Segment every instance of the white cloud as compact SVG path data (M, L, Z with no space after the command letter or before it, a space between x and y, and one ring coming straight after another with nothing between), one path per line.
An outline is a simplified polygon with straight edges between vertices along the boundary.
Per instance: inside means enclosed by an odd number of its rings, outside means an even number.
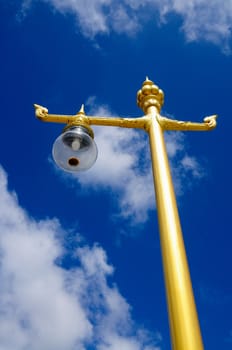
M84 35L92 37L98 33L107 33L109 29L108 26L107 16L107 12L105 12L111 4L111 0L97 0L99 1L87 0L44 0L53 5L55 9L63 13L67 12L72 13L75 15L84 34Z
M177 0L170 0L163 2L159 1L159 8L161 15L165 18L166 14L174 12L182 17L183 21L182 30L183 30L188 41L197 41L202 39L222 46L225 51L229 51L229 41L231 37L232 7L232 0L226 0L222 1L218 0L212 0L209 2L206 0L191 0L187 1Z
M95 140L97 144L99 153L98 158L93 168L84 174L77 174L77 180L84 186L89 186L98 189L105 189L113 191L118 194L120 213L125 218L133 218L134 223L146 221L149 209L154 209L155 203L150 164L148 160L148 147L144 132L138 132L132 129L128 129L109 127L95 127ZM97 114L103 115L108 114L109 116L109 111L101 109L101 110L95 110Z
M98 157L96 162L92 168L83 173L79 173L73 177L85 188L91 188L91 190L107 190L114 193L113 198L117 200L119 209L119 214L130 222L131 225L145 222L148 218L149 212L155 209L155 197L150 159L149 142L147 135L144 131L140 130L110 127L94 127L95 139L98 149ZM202 170L196 159L187 153L185 145L185 139L183 134L179 132L171 132L166 135L166 143L173 173L175 187L178 195L182 194L186 185L186 178L187 176L190 183L193 179L202 177ZM91 96L91 110L87 113L95 115L109 116L113 114L106 106L98 107L95 102L95 98Z
M230 52L229 42L231 38L232 6L232 0L222 0L190 0L186 1L180 0L81 0L40 0L51 5L58 11L62 13L70 13L74 15L83 34L88 37L93 38L100 33L109 34L112 30L117 33L134 34L144 25L147 18L154 18L154 21L158 19L157 15L158 13L160 23L165 24L168 20L168 14L175 14L181 17L183 22L182 29L185 34L187 41L192 41L205 40L221 46L225 52ZM29 8L29 3L33 4L31 0L23 0L22 5L23 13Z
M201 178L205 176L205 172L203 168L196 158L188 153L186 138L185 134L181 132L168 132L165 136L167 150L169 157L173 180L175 189L177 196L183 195L188 188L192 186L193 182L200 180Z
M155 334L144 337L144 330L136 327L131 318L129 305L119 292L115 285L111 286L107 279L113 274L113 268L108 264L106 254L100 246L87 246L77 247L76 252L65 250L60 237L65 235L57 220L46 220L37 222L28 216L18 204L16 194L8 192L6 174L0 167L0 281L0 349L15 350L86 350L90 347L97 350L110 349L118 349L119 344L121 350L158 350L157 342L161 339ZM62 257L68 254L73 256L75 252L77 267L67 270L61 266Z
M186 172L186 173L190 172L192 173L194 177L199 178L203 176L203 172L199 165L197 161L194 157L191 157L187 155L185 155L181 161L181 165L182 165Z

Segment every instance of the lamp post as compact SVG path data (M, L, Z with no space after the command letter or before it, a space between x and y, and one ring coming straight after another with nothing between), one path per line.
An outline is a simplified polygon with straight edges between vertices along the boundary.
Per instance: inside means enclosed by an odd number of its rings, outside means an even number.
M129 118L90 116L85 114L83 105L77 114L72 116L48 114L48 109L39 105L34 105L37 118L43 121L67 124L63 133L55 142L53 149L53 156L57 164L67 171L78 171L87 169L96 161L97 151L93 138L94 136L90 125L113 126L128 128L137 128L145 130L149 136L152 165L157 208L165 285L172 345L172 350L203 350L203 345L193 293L178 211L164 139L164 131L168 130L185 131L206 131L215 128L217 115L206 117L202 123L196 123L173 120L160 115L160 111L164 101L164 92L147 77L137 95L137 103L146 115L138 118ZM87 162L85 155L90 155Z

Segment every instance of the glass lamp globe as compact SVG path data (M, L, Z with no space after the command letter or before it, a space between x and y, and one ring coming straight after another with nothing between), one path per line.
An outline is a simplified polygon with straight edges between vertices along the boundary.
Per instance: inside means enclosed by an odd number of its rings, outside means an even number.
M74 172L83 171L89 169L95 162L97 158L97 147L87 128L80 126L71 127L56 139L53 145L52 153L55 163L64 170L70 172Z

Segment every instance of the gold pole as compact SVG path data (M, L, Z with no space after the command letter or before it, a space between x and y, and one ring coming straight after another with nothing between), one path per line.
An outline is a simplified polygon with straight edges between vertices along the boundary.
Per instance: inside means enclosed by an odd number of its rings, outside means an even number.
M203 350L203 346L197 313L192 288L190 276L184 244L175 196L163 134L164 130L201 131L205 131L215 129L217 115L209 116L205 118L203 123L196 123L174 120L163 117L159 114L164 101L164 95L162 90L147 78L142 87L137 94L137 104L144 111L145 116L138 118L127 118L111 117L89 116L85 115L84 105L76 115L60 115L48 114L47 108L36 104L34 105L37 118L46 122L66 123L68 128L73 125L82 125L89 129L93 135L90 125L96 125L115 126L127 128L136 128L143 129L149 133L152 164L158 216L164 276L165 281L172 345L172 350Z
M172 346L172 350L203 350L203 345L191 282L180 222L167 154L164 139L163 130L208 130L216 125L216 116L212 116L204 119L204 124L177 121L162 117L159 114L164 101L164 93L154 83L147 78L137 96L137 103L143 110L150 121L148 130L149 136L155 192L159 226L163 268L166 291Z
M159 226L164 275L169 315L169 319L173 350L202 350L203 346L199 324L193 294L188 266L176 201L164 142L163 131L157 119L157 111L156 107L151 107L147 109L151 116L151 121L149 131L150 145L154 180Z

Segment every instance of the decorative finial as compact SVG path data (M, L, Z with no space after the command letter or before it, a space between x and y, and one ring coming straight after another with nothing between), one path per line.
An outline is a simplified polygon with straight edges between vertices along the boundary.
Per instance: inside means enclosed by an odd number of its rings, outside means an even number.
M164 102L164 94L162 90L156 85L147 77L146 76L146 80L143 83L142 89L138 91L137 96L137 103L140 108L146 113L147 113L147 109L152 106L154 106L158 109L159 113Z
M85 104L82 104L80 109L78 113L76 114L84 114L85 116L84 105Z
M152 82L153 83L149 78L147 75L146 78L143 84L146 84L144 83L150 82L151 83Z

